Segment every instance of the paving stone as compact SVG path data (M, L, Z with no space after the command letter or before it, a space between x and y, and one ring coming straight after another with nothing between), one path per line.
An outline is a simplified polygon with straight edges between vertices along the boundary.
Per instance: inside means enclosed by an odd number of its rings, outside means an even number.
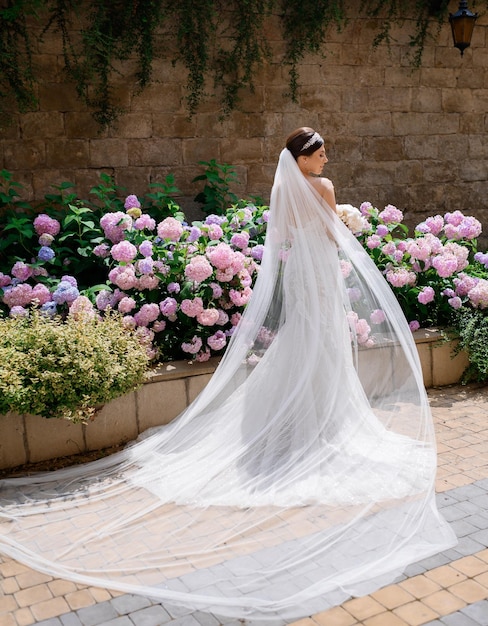
M36 622L36 626L62 626L62 623L59 618L49 618L51 619L40 621L41 622Z
M471 535L479 531L477 527L470 524L464 519L461 519L451 522L451 527L455 532L458 538L461 538L466 536ZM488 538L488 531L486 535Z
M84 626L84 625L80 620L76 612L72 612L64 615L61 615L59 618L64 626Z
M442 514L446 520L446 521L451 522L461 519L466 518L466 511L460 506L459 506L460 502L459 504L449 505L442 508Z
M486 548L487 544L476 541L472 537L476 535L476 533L473 535L460 538L460 539L455 549L458 552L463 556L467 556L473 554L482 550Z
M112 599L110 602L119 615L125 615L147 607L151 605L151 601L149 599L142 596L131 594L125 594Z
M488 600L484 600L472 604L464 608L460 612L474 620L477 626L488 626Z
M455 613L444 617L442 622L447 626L479 626L479 623L468 616L460 612Z
M137 626L160 626L169 622L173 619L166 610L160 605L154 605L129 614L131 621Z
M103 622L103 626L134 626L133 622L131 620L128 616L124 615L112 620Z
M96 626L118 617L118 615L110 601L106 601L93 606L84 608L77 611L78 616L83 625L84 626Z

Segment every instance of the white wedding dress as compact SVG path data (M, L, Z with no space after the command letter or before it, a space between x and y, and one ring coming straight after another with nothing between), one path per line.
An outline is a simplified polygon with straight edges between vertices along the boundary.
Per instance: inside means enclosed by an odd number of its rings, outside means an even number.
M303 177L289 150L281 153L272 193L265 253L253 296L226 353L210 383L191 406L170 425L152 430L125 450L103 460L50 473L1 481L0 551L43 572L87 584L147 595L160 601L242 618L296 618L329 608L352 595L362 595L394 580L407 565L455 545L455 535L436 510L434 491L436 454L432 421L415 346L407 324L388 285L359 243Z

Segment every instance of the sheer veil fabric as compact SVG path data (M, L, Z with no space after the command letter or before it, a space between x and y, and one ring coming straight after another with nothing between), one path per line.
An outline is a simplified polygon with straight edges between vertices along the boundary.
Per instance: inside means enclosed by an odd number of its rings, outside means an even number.
M168 603L240 618L293 619L325 609L393 581L407 565L455 545L455 535L436 510L434 491L436 456L433 426L416 350L408 325L387 283L357 241L301 173L290 151L282 150L273 186L264 258L251 300L212 380L192 405L170 425L153 430L124 450L103 460L54 472L0 481L0 551L36 569L73 581L149 596Z

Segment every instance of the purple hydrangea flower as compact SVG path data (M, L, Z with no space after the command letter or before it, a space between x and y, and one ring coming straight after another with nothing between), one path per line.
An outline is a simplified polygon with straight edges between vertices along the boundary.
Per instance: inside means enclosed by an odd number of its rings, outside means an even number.
M39 251L38 254L38 258L42 261L50 261L55 257L55 253L53 249L47 246L42 246Z

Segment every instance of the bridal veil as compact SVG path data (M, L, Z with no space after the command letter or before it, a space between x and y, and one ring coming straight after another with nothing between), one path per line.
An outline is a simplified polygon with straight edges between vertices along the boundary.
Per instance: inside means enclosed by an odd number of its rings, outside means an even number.
M414 342L399 305L379 271L352 234L301 173L291 153L285 148L280 156L271 198L265 252L254 292L228 348L208 386L184 413L168 426L155 429L119 453L94 462L53 472L0 481L0 551L38 570L73 581L146 595L164 602L241 618L296 618L334 606L351 596L366 594L394 580L407 565L452 546L456 537L436 510L434 488L436 453L432 421Z

